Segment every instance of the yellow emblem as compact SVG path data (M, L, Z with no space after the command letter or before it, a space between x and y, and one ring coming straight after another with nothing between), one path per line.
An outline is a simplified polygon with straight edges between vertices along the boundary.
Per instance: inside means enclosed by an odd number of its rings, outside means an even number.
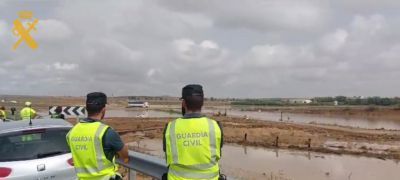
M14 35L18 37L20 37L17 42L13 45L13 50L16 50L20 44L24 41L25 41L28 46L33 49L37 49L38 48L38 44L37 43L32 37L29 33L33 30L36 31L35 25L36 26L39 20L35 18L33 18L33 13L30 11L22 11L18 13L19 17L19 18L14 21L14 26L12 30ZM33 22L27 22L26 25L27 27L24 26L22 21L20 20L30 20L33 19Z

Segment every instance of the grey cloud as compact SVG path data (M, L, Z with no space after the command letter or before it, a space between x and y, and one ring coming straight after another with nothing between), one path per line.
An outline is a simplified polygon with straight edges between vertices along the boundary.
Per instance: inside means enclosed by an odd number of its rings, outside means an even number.
M72 31L65 23L52 19L46 19L44 20L40 20L40 22L37 26L36 28L41 30L33 34L33 37L39 41L63 41L71 37L73 32Z
M178 95L182 86L188 83L199 83L204 85L207 96L230 97L286 97L336 95L375 95L394 96L399 94L394 90L400 88L396 82L400 65L397 61L399 54L399 17L390 13L391 9L388 5L398 6L400 3L391 1L361 3L357 1L295 1L260 0L244 1L234 0L210 1L191 1L124 0L116 1L71 1L29 3L7 1L0 6L0 15L6 19L0 19L0 45L7 48L0 48L0 80L8 84L0 88L4 94L83 95L89 91L101 90L114 95ZM10 49L16 38L11 35L12 22L21 4L32 9L42 22L34 36L39 41L39 50L33 51L23 44L15 52Z
M162 4L172 9L187 12L194 12L207 15L213 19L215 24L228 28L237 28L252 29L262 31L267 31L276 30L280 31L284 30L291 31L308 31L313 32L323 26L328 19L329 10L327 4L321 1L317 1L301 0L297 1L281 0L263 0L243 1L239 0L219 1L208 0L202 1L191 0L185 1L174 0L172 1L158 1Z

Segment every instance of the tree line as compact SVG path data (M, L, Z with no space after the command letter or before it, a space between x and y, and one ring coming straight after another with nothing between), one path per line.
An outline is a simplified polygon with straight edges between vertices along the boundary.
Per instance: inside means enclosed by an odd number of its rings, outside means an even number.
M311 98L312 102L310 103L294 103L288 99L284 98L257 99L237 99L231 100L231 105L243 105L266 106L291 106L295 105L300 106L306 105L310 106L321 105L370 105L385 106L400 105L400 98L398 97L391 98L375 96L376 97L355 97L337 96L335 97L319 97Z
M391 98L385 97L381 97L377 96L373 97L351 97L341 96L337 96L335 97L317 97L313 99L313 102L321 104L331 104L337 101L338 105L373 105L384 106L399 105L400 103L400 98L398 97Z

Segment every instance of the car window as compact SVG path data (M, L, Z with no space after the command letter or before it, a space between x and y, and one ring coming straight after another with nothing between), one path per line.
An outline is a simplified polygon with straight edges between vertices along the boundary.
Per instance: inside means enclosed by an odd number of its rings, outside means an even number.
M42 129L40 130L30 131L26 131L18 133L3 135L0 136L0 162L11 161L23 160L36 159L48 157L63 154L71 152L66 141L66 135L70 129Z

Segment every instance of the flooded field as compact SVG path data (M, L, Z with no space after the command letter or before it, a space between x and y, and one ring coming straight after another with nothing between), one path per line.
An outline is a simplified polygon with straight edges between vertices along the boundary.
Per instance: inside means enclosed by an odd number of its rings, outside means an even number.
M174 113L170 113L161 111L150 110L144 109L110 109L112 110L107 110L106 115L106 117L145 117L143 118L152 117L179 117L179 114Z
M282 121L288 122L301 123L309 123L324 124L344 126L371 129L382 129L380 128L395 130L400 130L400 121L393 120L380 118L361 118L339 117L332 117L316 115L312 115L293 113L282 113ZM239 117L244 117L252 119L263 120L277 121L281 121L281 112L250 111L243 111L236 109L231 109L227 111L228 116ZM211 113L215 113L220 112L224 113L225 110L214 110L207 109L203 112Z
M159 117L171 117L171 118L175 117L179 117L179 114L174 113L170 113L162 111L151 110L145 109L134 109L122 108L120 109L110 109L106 111L106 115L105 116L106 118L111 117L140 117L145 118L152 117L156 118ZM38 114L43 117L49 117L48 112L44 111L40 111Z
M360 118L341 116L312 115L308 114L294 113L282 113L278 112L256 111L249 111L237 109L228 109L226 111L228 116L252 119L261 120L276 121L280 121L304 124L319 124L334 125L370 129L379 129L396 130L400 130L400 121L392 119L375 117L364 118ZM152 117L179 117L182 115L171 112L161 111L149 109L122 108L118 109L108 109L106 113L106 117L145 117L143 118ZM219 112L224 113L226 109L204 109L202 112L215 114ZM47 111L40 111L38 114L44 117L49 116Z
M294 180L375 180L379 179L386 180L397 180L400 176L399 165L398 161L386 160L346 155L336 155L310 152L306 152L249 147L229 144L223 147L221 164L222 172L237 179L261 179ZM160 140L153 140L148 139L138 142L132 143L130 145L144 149L146 152L156 156L163 157L162 144Z

